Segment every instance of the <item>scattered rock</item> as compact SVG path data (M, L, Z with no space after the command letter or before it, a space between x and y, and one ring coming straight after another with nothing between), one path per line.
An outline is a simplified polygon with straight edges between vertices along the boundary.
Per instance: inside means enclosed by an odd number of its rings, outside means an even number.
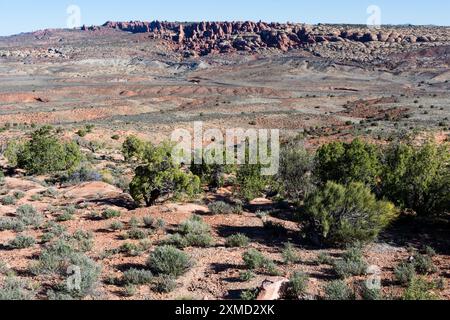
M122 91L120 92L120 96L129 97L136 96L137 94L136 92L127 90Z
M39 102L46 103L50 102L51 101L47 98L40 97L36 97L35 100Z

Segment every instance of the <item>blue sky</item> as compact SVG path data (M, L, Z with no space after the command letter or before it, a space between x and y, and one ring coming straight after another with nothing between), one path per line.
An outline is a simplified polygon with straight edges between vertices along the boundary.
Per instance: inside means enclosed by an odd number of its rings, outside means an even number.
M365 24L369 15L366 13L368 5L378 5L381 10L381 20L383 24L425 24L450 25L450 0L428 0L424 1L410 0L272 0L125 0L39 0L0 0L0 35L7 35L47 28L61 28L67 25L67 7L72 4L80 6L81 12L81 22L86 25L101 24L108 20L151 20L188 21L215 20L256 20L285 22L287 21L313 23L358 23Z

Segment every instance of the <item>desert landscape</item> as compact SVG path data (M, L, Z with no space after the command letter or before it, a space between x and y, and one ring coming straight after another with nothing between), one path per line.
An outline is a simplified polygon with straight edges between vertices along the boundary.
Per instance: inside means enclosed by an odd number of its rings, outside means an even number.
M380 299L395 300L450 299L449 150L450 118L450 27L425 26L382 26L379 30L358 25L343 25L248 22L107 22L101 26L84 26L78 29L50 29L0 38L0 299L164 300L279 299L322 300ZM205 128L279 129L282 146L280 174L265 180L250 168L207 166L172 167L161 158L167 150L161 147L175 129L193 130L193 122L202 122ZM324 201L330 194L343 194L345 210ZM325 220L335 213L341 219L356 206L358 213L342 223Z

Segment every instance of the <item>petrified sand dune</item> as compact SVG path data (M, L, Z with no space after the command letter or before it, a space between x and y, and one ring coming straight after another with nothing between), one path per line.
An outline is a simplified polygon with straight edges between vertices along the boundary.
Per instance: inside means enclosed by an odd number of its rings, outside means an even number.
M83 183L83 184L67 188L64 192L64 196L71 199L84 200L90 200L94 198L100 199L103 198L108 197L112 198L116 197L123 196L123 191L109 184L101 182L90 182L88 183Z

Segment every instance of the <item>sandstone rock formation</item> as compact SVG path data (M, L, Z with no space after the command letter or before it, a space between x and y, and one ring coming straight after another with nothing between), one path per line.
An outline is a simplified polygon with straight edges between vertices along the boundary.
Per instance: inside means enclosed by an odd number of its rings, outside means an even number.
M129 22L113 22L109 21L100 27L89 27L83 26L81 30L94 31L104 28L120 30L133 33L148 33L150 38L169 40L178 45L178 50L187 56L194 55L207 55L213 53L227 53L239 51L254 52L273 48L283 51L304 47L314 47L318 45L331 44L359 43L369 47L384 45L407 44L439 42L450 42L450 30L431 27L384 27L378 30L360 26L328 25L309 25L288 23L284 24L246 21L242 22L205 22L187 23L165 22L156 21L150 22L133 21Z

